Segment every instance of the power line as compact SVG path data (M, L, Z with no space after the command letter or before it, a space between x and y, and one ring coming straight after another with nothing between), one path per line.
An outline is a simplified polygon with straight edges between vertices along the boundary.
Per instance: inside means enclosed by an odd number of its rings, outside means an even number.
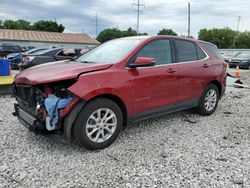
M132 3L132 7L134 8L134 12L138 13L137 14L137 29L136 30L138 36L139 34L139 24L140 14L143 13L143 10L141 10L145 8L145 4L141 4L140 1L141 0L137 0L137 3Z

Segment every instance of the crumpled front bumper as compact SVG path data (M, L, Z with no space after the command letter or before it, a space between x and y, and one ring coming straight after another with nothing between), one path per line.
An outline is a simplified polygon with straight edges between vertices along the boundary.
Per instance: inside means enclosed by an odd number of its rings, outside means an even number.
M14 104L14 110L15 110L12 114L18 118L18 119L21 123L23 125L30 130L34 131L35 130L42 130L46 129L45 124L41 122L34 116L29 113L23 109L17 104Z

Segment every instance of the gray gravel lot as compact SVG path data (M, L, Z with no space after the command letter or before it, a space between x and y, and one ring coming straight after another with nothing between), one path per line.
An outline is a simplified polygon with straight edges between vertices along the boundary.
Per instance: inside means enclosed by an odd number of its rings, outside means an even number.
M240 89L228 87L226 94L220 103L216 112L207 118L187 111L171 114L159 118L139 122L127 128L113 145L103 150L93 152L85 150L73 144L65 144L55 135L37 135L23 127L11 114L15 100L9 96L0 96L0 187L175 187L195 188L206 187L250 187L250 89ZM250 83L250 71L243 71L243 79L246 83Z

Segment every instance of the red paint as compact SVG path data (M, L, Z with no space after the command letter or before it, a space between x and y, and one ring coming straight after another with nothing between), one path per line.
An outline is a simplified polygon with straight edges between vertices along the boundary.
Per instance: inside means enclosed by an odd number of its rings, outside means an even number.
M103 65L93 64L81 63L70 61L57 61L59 62L55 62L44 64L43 64L36 66L30 68L20 72L15 78L14 82L20 84L36 85L46 83L53 82L70 79L74 79L78 77L79 74L93 71L106 69L112 66L112 64L101 64Z
M70 92L87 101L92 99L101 95L113 95L119 98L125 105L128 117L137 113L159 108L159 107L180 102L194 98L201 97L202 93L207 85L212 81L218 81L222 86L222 91L225 91L226 73L224 60L214 57L206 48L203 43L197 40L183 39L193 41L205 51L210 56L206 60L184 63L169 64L162 66L154 66L135 69L127 68L126 66L130 59L146 44L154 40L164 38L177 38L173 36L154 36L146 39L122 60L113 65L109 64L97 65L99 64L87 64L68 61L46 64L28 69L19 74L15 79L15 83L21 83L34 85L70 79L77 79L77 82L68 88ZM75 104L75 100L70 106L61 111L61 115L64 116L69 112Z

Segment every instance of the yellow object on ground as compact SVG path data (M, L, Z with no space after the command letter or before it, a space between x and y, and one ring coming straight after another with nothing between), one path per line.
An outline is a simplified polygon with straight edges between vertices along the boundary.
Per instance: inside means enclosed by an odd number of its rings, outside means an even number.
M12 84L14 80L14 76L0 76L0 85L11 85Z
M12 85L14 80L14 76L0 76L0 95L5 94L11 94L12 92Z

